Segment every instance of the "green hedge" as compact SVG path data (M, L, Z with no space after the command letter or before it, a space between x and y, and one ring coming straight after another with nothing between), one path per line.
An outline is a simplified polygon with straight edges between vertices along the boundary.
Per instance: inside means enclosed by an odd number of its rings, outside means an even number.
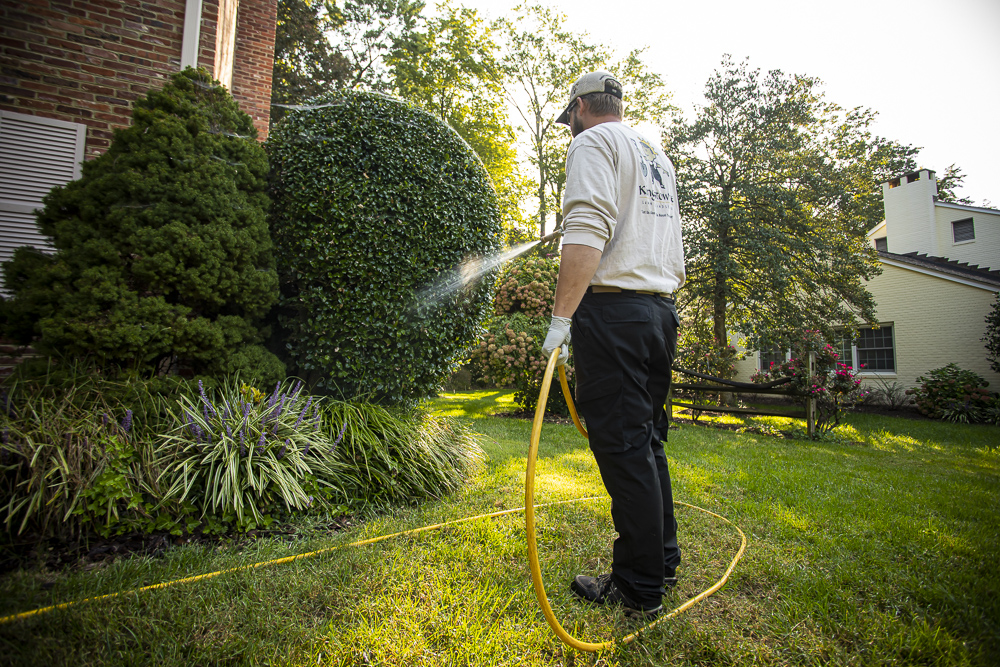
M272 132L268 145L272 170L272 235L275 240L281 284L280 343L296 372L314 386L346 398L364 395L400 405L435 393L476 339L491 305L492 282L481 279L453 292L441 287L457 275L455 269L471 258L497 251L503 236L495 193L480 160L462 139L442 121L408 103L374 93L347 92L315 102L317 106L289 114Z

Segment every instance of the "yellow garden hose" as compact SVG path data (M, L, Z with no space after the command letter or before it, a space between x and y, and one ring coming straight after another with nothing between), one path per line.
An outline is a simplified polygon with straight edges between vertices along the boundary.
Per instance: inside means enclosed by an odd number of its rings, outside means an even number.
M573 637L560 625L551 608L544 587L538 557L534 521L534 486L535 466L541 430L553 373L556 367L560 351L557 347L550 356L545 371L532 427L525 482L525 512L529 562L534 591L547 621L558 637L567 645L577 650L592 652L608 648L619 642L623 644L630 643L642 633L688 609L712 594L724 585L746 548L747 540L742 530L726 518L703 508L678 501L674 503L698 510L718 518L733 526L741 535L741 546L723 576L712 586L668 613L660 615L656 620L622 639L596 643L584 642ZM587 438L587 432L581 424L567 382L564 366L559 366L560 383L575 426L583 436Z
M56 604L16 614L0 617L0 624L16 621L89 602L101 601L213 578L225 574L292 562L331 552L340 548L362 546L400 537L438 529L453 525L525 511L526 519L529 564L535 593L546 619L561 640L572 648L584 651L595 651L611 647L617 641L624 644L630 643L640 634L669 618L677 615L713 593L724 585L746 547L746 539L741 529L724 517L699 507L680 502L674 503L701 511L733 525L740 534L742 541L741 547L721 579L711 587L655 621L622 639L598 643L582 642L569 635L560 625L551 609L544 589L538 558L534 522L534 509L585 501L598 500L600 497L586 497L534 505L534 470L545 407L558 354L556 349L547 365L532 428L526 478L525 507L505 510L458 519L361 540L300 554L221 570L118 592ZM569 389L564 368L560 367L560 381L576 428L585 438L588 434L580 422Z

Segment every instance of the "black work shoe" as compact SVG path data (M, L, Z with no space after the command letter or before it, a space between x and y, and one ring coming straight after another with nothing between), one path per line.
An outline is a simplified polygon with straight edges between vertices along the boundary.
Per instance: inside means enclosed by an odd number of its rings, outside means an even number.
M597 578L584 575L577 575L571 585L571 590L575 595L595 604L619 605L623 607L625 615L629 617L654 617L664 610L662 604L652 608L646 608L631 600L615 583L611 578L611 574L601 574Z
M677 584L677 576L671 576L669 577L664 577L663 585L665 590L669 590L674 588Z

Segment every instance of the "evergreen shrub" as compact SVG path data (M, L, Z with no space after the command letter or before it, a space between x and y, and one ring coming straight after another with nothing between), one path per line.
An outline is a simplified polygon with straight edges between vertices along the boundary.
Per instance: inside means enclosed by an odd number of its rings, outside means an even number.
M974 372L962 369L952 362L944 367L929 371L926 376L921 376L916 379L920 386L906 390L907 395L913 396L916 405L920 412L929 417L957 422L971 423L993 421L992 407L997 400L987 388L989 384L986 380Z
M477 338L491 305L493 284L489 279L465 283L459 267L468 260L497 251L503 238L498 202L488 175L472 149L443 121L408 103L374 93L347 91L317 100L313 107L288 114L275 128L268 143L272 169L272 234L276 244L281 286L279 340L296 372L316 387L349 398L366 395L380 401L402 404L436 393Z
M177 359L197 372L215 375L242 371L270 383L284 376L283 364L262 346L257 322L277 299L277 277L265 215L269 201L266 192L267 160L249 116L241 111L231 95L202 70L187 69L135 103L132 126L117 130L108 152L84 164L81 178L49 192L37 220L42 232L52 239L57 252L49 256L29 247L19 248L3 268L5 285L13 297L4 304L5 333L22 344L32 342L42 354L92 358L109 367L164 368Z

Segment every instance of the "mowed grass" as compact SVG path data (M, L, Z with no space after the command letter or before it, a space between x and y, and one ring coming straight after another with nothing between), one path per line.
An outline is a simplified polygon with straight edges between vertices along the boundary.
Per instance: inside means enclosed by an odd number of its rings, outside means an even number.
M346 546L361 539L522 506L530 422L491 416L514 408L510 392L448 393L432 403L437 411L467 420L482 435L488 461L462 491L438 501L377 515L335 534L303 522L296 538L258 540L252 546L178 547L157 559L132 559L86 573L23 572L0 578L0 615L320 549L330 550L303 560L236 572L206 580L91 602L0 625L0 664L543 665L1000 665L1000 452L1000 429L854 414L831 437L814 443L684 424L671 432L668 448L676 499L722 514L743 529L750 545L726 587L691 609L641 635L637 641L592 655L569 650L549 629L535 599L529 576L523 512L484 518L362 546ZM572 426L544 425L536 477L537 503L551 503L598 495L599 499L552 505L537 510L537 533L543 572L552 607L566 630L584 641L599 642L626 635L641 627L613 611L585 605L568 594L573 574L607 571L613 538L608 501L587 445ZM674 608L721 577L741 542L732 526L696 510L680 506L681 584L664 602ZM757 423L787 430L789 421L760 418Z

